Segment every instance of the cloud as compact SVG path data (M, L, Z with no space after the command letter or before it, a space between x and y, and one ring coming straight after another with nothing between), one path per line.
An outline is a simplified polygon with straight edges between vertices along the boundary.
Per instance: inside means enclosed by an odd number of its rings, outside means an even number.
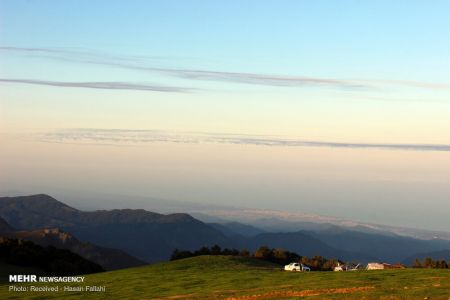
M371 82L380 84L399 85L418 88L433 89L450 89L450 84L446 83L441 83L423 82L419 81L403 80L372 80ZM361 80L360 82L369 82L367 81Z
M191 80L227 82L267 86L288 87L312 87L316 86L342 88L365 88L365 84L343 80L322 78L294 76L282 76L266 74L261 74L241 72L231 72L191 69L169 68L154 67L150 65L151 61L162 58L160 57L114 56L90 51L70 50L47 48L0 47L0 51L9 51L26 53L41 54L47 58L88 64L101 65L132 70L161 73L168 76Z
M0 83L26 84L35 85L39 85L60 87L81 88L99 89L118 90L128 90L145 91L166 92L185 93L194 90L189 88L168 86L163 86L147 84L139 84L124 82L68 82L50 81L27 79L4 79L0 78Z
M175 69L154 69L163 73L182 78L197 80L205 80L220 81L251 84L259 85L274 86L299 87L308 86L329 86L341 88L364 88L364 85L342 80L307 77L285 76L280 76L264 74L247 73L227 72L197 70Z
M48 48L33 48L17 47L13 47L1 46L0 49L0 51L22 52L34 53L32 52L40 53L63 53L68 51L52 49Z
M326 87L350 89L371 89L386 85L403 86L415 88L446 90L450 88L450 83L439 83L405 80L387 80L373 79L369 80L357 79L346 79L348 80L300 76L284 76L258 73L236 72L232 72L209 70L154 67L155 61L166 61L172 58L167 57L153 56L124 56L116 55L83 49L59 48L46 48L16 47L0 46L0 51L7 52L13 52L29 54L44 57L50 59L66 61L86 64L107 66L132 70L159 73L173 77L192 80L226 82L257 85L267 86L288 87Z
M450 145L442 144L401 144L379 143L364 143L321 141L317 141L294 139L290 139L260 135L229 134L190 132L177 132L153 130L100 129L87 128L83 129L65 129L41 134L37 137L40 141L51 142L92 144L93 143L115 145L138 145L161 142L166 143L178 143L199 144L206 143L268 146L299 147L314 147L337 148L360 149L408 150L411 151L433 151L450 152Z

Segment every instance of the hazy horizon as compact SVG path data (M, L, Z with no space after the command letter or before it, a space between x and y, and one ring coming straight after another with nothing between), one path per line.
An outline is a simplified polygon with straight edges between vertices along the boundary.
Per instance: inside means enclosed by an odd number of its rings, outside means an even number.
M436 0L432 4L419 1L334 2L298 1L188 1L81 2L77 1L0 1L0 192L16 191L56 194L74 199L78 195L116 194L218 205L298 211L375 223L450 231L450 39L449 2ZM108 199L101 203L108 208Z

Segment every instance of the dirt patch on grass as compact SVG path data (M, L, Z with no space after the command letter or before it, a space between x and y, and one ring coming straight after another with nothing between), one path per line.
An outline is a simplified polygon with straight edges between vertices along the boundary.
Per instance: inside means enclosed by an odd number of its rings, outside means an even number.
M194 297L194 294L189 294L185 295L178 295L170 296L164 299L184 299Z
M294 290L279 291L281 290L258 294L254 294L238 296L224 296L222 291L221 296L217 290L213 294L207 295L186 294L176 295L161 298L155 298L158 299L172 299L170 300L179 299L215 299L238 300L249 300L272 299L278 299L294 297L303 297L324 295L339 294L347 294L366 291L376 288L372 286L365 286L361 287L341 288L329 289L311 290L293 291ZM228 290L224 293L237 292L249 292L255 289L250 289L246 290ZM287 287L292 287L292 285L284 285Z
M246 295L242 296L232 297L226 298L226 300L238 300L271 299L276 299L294 297L300 297L315 296L331 294L346 294L365 291L374 289L376 287L370 286L363 287L342 288L330 289L313 290L293 291L275 291L262 294Z
M220 294L224 295L225 294L229 294L241 292L247 292L258 291L261 289L258 287L256 288L246 289L242 289L228 290L214 291L214 294ZM278 289L291 288L294 286L291 284L287 285L283 285L275 286L270 287L270 289Z

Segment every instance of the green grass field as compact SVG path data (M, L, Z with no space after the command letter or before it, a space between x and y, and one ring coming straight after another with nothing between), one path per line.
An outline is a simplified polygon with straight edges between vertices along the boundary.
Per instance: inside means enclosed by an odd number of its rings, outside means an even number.
M281 271L280 267L266 262L238 257L204 256L171 262L161 263L142 267L96 274L87 276L85 285L97 285L106 287L106 292L61 292L63 286L77 286L77 284L59 284L61 291L52 293L38 292L8 292L9 283L2 283L0 290L0 299L51 299L55 298L68 299L294 299L305 297L318 299L450 299L450 270L414 269L347 272L316 272L302 273ZM35 285L55 286L55 284L40 284Z

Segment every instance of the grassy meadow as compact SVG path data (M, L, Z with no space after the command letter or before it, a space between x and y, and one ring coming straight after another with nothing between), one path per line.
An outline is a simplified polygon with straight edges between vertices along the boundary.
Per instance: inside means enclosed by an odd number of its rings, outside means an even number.
M348 272L313 272L303 273L282 271L279 266L259 260L236 257L214 256L202 256L170 262L166 262L130 269L87 275L84 284L59 284L59 292L8 292L9 283L2 282L0 288L0 299L164 299L294 299L306 297L316 299L450 299L450 270L426 269L387 270ZM79 286L93 285L106 287L106 292L62 292L63 286ZM33 285L45 286L54 286L58 284L38 283ZM33 284L16 284L26 286Z

